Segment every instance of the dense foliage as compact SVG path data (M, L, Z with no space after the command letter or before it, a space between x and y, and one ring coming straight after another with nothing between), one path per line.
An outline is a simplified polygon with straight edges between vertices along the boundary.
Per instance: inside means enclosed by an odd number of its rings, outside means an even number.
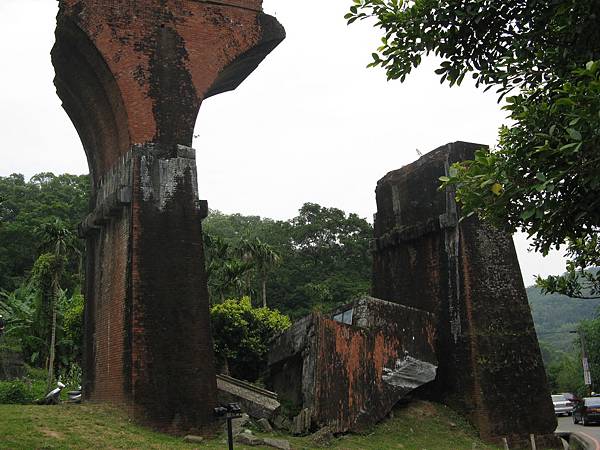
M0 381L0 404L30 404L35 400L43 397L47 392L44 372L30 368L22 379L9 380L5 381Z
M0 290L0 313L4 315L7 325L2 345L18 349L27 363L47 370L47 388L53 384L56 372L65 373L75 370L80 360L83 314L83 298L79 292L82 281L81 264L83 245L75 236L76 225L86 213L88 200L88 176L57 175L43 173L33 177L26 183L22 175L14 174L8 177L0 177Z
M295 318L300 317L315 309L328 309L349 301L355 296L368 293L370 289L371 257L369 250L369 242L372 236L372 226L355 214L347 214L336 208L328 208L312 203L305 203L297 216L287 221L275 221L254 216L228 215L213 210L203 224L211 242L207 247L207 266L209 270L209 284L213 303L229 296L251 295L256 305L260 286L259 279L254 277L247 260L235 256L243 242L253 242L258 238L262 243L268 245L279 256L279 262L270 269L266 285L268 293L269 305Z
M273 338L291 325L289 318L276 311L265 307L253 308L249 297L244 297L239 300L228 300L211 307L211 323L214 340L215 354L218 360L226 364L232 376L250 381L256 381L266 367L269 344Z
M213 329L217 353L229 362L232 373L254 379L261 370L268 338L289 324L287 317L268 309L252 308L248 300L237 301L247 295L255 306L270 306L297 318L315 309L327 309L369 291L371 263L368 247L372 232L371 227L365 220L337 209L306 203L293 220L279 221L254 216L226 215L213 210L204 223L206 260L215 325ZM0 178L0 311L8 322L1 344L18 349L28 364L60 374L63 380L71 373L77 373L82 349L84 299L81 294L83 246L74 236L76 225L86 214L88 201L88 177L82 176L44 174L35 175L28 183L21 174Z
M506 98L511 126L502 128L497 148L480 150L474 160L455 165L443 182L457 186L457 194L465 213L476 213L511 231L522 229L534 237L534 247L545 253L551 248L565 244L572 260L567 279L554 278L538 282L546 292L558 292L579 297L600 295L600 279L588 276L588 289L578 288L577 283L587 267L600 265L598 235L600 224L600 160L598 149L600 134L600 86L599 75L600 45L600 3L595 0L520 0L511 2L450 0L356 0L346 17L351 22L372 17L384 33L381 46L373 56L372 66L384 66L389 79L403 79L420 63L423 56L432 52L442 59L437 74L451 85L460 84L467 74L488 89L495 87L502 98L514 90L519 94Z
M209 293L213 303L224 300L228 296L234 296L241 297L246 294L255 296L257 283L260 284L262 306L267 307L267 281L271 272L280 263L280 255L269 245L263 242L256 236L252 241L244 238L230 242L220 237L204 233L204 239Z
M16 174L0 178L0 291L13 291L26 280L35 260L39 254L41 241L37 231L43 224L58 219L64 223L65 228L75 233L77 225L87 213L89 197L89 177L85 175L78 176L65 174L57 176L51 173L43 173L33 176L27 183L22 175ZM64 279L60 281L62 287L71 291L80 282L77 278L79 258L74 254L67 262L68 267ZM77 242L78 249L83 252L83 243Z

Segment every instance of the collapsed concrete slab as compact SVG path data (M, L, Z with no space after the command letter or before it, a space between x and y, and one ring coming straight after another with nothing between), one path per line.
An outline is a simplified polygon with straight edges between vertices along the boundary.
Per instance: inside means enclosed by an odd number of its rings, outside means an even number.
M277 394L247 382L225 375L221 374L217 376L217 391L219 403L224 404L235 403L239 403L244 411L251 417L255 419L272 419L275 413L280 406Z
M326 426L333 432L359 431L383 419L397 402L409 392L435 378L437 365L434 346L436 332L434 315L418 309L399 305L366 296L327 315L314 313L297 322L273 343L269 356L269 387L278 394L285 413L293 417L289 427L295 434L303 434Z
M536 435L539 449L556 444L553 434L556 422L545 373L515 249L510 235L473 217L459 221L460 213L453 190L439 190L439 177L447 174L452 162L470 159L481 145L457 142L436 149L412 164L387 174L377 185L377 212L375 223L373 294L388 301L429 311L437 316L435 345L439 362L438 375L435 382L428 386L430 398L444 402L468 417L486 441L499 442L506 438L511 448L530 448L530 434Z

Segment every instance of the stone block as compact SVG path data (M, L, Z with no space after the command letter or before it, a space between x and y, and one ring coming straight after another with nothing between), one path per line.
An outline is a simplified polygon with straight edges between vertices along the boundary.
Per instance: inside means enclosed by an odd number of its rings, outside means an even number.
M277 449L282 450L291 450L290 444L289 441L285 440L269 438L263 438L262 440L264 445Z
M243 445L254 446L259 446L264 444L264 443L263 439L257 437L250 434L242 433L235 435L235 436L234 440L238 443Z
M264 419L266 418L262 418L258 420L257 419L257 424L261 430L262 431L268 433L274 432L273 431L273 429L269 421L270 420Z
M276 411L280 406L276 393L267 390L254 385L251 383L228 376L220 374L217 378L218 399L221 404L238 403L245 412L255 419L271 419Z

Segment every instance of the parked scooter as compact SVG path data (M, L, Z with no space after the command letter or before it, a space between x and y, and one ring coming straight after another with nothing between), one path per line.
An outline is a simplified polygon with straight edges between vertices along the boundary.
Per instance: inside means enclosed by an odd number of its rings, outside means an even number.
M59 381L56 388L51 391L43 398L36 400L35 403L41 405L55 405L60 403L60 396L61 392L65 387L65 385Z
M67 392L68 398L68 402L71 403L81 403L82 396L82 392L81 387L80 385L77 390Z

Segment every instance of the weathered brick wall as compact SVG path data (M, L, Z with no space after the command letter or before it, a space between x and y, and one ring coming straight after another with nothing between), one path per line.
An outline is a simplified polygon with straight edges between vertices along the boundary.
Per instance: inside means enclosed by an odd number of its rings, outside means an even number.
M410 165L389 174L378 182L373 281L374 295L387 300L432 311L438 317L437 345L439 364L438 377L428 393L466 414L477 427L484 438L492 440L507 436L512 445L525 445L531 433L540 435L540 445L554 431L556 424L540 353L515 250L510 236L473 218L458 222L459 213L452 191L444 192L438 190L440 176L445 175L453 162L470 158L479 145L457 142L437 149Z
M401 397L417 386L412 387L392 382L393 372L404 360L408 355L420 358L431 363L436 363L432 346L428 345L427 334L428 318L420 311L412 311L412 314L399 315L406 321L397 322L406 332L393 333L393 325L382 329L363 329L349 326L321 316L315 317L315 327L317 331L317 346L315 356L315 380L314 421L321 426L327 425L335 432L358 431L365 430L385 417ZM385 317L384 321L391 323L390 317ZM413 339L413 333L420 333Z
M84 397L89 400L114 402L125 406L136 418L160 428L176 431L200 426L210 420L216 389L203 252L201 221L208 209L198 198L195 153L190 147L197 114L203 98L236 88L286 35L277 20L263 13L261 0L60 0L55 43L52 53L57 93L80 136L87 156L93 185L90 213L79 228L87 243L86 312L84 379Z
M361 298L339 310L353 309L351 323L341 323L331 318L338 313L310 315L297 322L273 343L269 356L270 376L269 385L285 403L292 404L301 411L294 419L294 433L305 433L327 426L335 433L364 430L383 419L400 399L419 386L434 379L437 364L434 347L435 333L435 315L414 308L410 308L372 298Z
M90 238L90 244L95 247L96 260L94 266L94 295L87 298L98 300L95 303L93 320L95 324L93 343L94 357L86 368L86 373L94 373L94 384L86 386L88 398L99 401L109 401L113 403L122 403L127 399L124 387L126 374L124 370L126 341L126 324L125 319L127 302L132 300L127 298L128 287L127 266L129 251L130 220L128 212L123 210L123 214L106 224L97 235Z

